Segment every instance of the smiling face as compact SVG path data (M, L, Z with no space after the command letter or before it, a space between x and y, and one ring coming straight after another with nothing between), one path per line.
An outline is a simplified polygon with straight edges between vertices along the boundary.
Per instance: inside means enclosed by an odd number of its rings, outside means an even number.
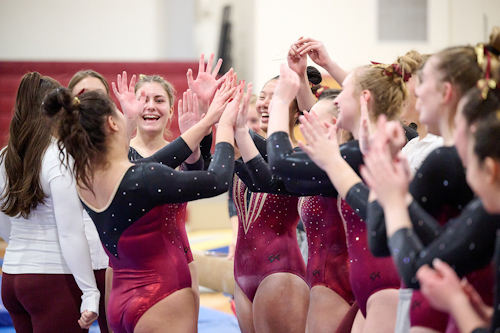
M350 73L345 79L342 85L342 90L338 96L336 97L334 101L337 106L338 110L338 117L337 126L352 133L356 126L359 121L359 102L356 97L355 91L354 78L353 73Z
M107 93L106 87L104 85L101 80L95 77L89 76L86 77L76 84L72 90L72 95L76 95L82 91L84 89L86 92L99 90L105 93Z
M269 117L269 105L272 99L277 83L277 79L274 79L266 83L259 95L258 99L255 106L257 111L260 115L260 128L265 132L267 132Z
M140 97L141 91L145 91L146 100L142 114L137 126L138 131L150 133L163 133L170 121L173 115L173 106L170 105L168 95L164 88L159 83L153 82L148 82L141 85L136 94L136 97Z
M420 73L418 83L415 88L415 92L417 99L415 107L419 114L419 118L420 122L428 127L429 133L440 135L439 130L439 116L442 103L442 96L441 81L439 77L439 73L437 67L439 61L438 57L434 55L429 58Z

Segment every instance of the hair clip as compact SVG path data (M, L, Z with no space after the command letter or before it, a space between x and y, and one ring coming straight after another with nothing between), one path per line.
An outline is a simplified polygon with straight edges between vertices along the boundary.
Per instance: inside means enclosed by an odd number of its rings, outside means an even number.
M74 107L78 107L80 105L80 101L78 97L76 95L73 99L73 101L72 106Z
M482 67L484 60L484 44L480 43L474 48L477 57L477 61L480 67L481 65Z
M77 93L76 96L80 96L81 94L85 93L85 88L81 89L83 90L79 90L81 91Z
M477 86L481 91L481 95L484 100L488 99L487 98L488 93L490 90L494 90L497 88L497 84L495 80L493 79L484 78L477 81Z
M392 76L395 71L400 77L402 77L404 82L408 82L411 77L411 73L404 73L403 75L403 70L399 64L391 64L389 65L371 61L372 65L371 66L372 68L376 67L385 69L384 70L384 74L388 76Z
M142 80L146 78L146 75L144 74L139 74L139 79Z

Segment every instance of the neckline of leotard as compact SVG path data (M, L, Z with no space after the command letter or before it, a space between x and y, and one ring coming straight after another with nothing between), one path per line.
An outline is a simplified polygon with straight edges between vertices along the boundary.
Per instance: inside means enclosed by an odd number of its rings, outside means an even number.
M78 195L81 201L90 209L94 212L97 213L101 213L107 210L111 205L125 176L132 168L136 166L137 165L131 165L129 168L124 171L116 185L106 205L102 208L98 209L89 204L81 195L79 191L77 190Z

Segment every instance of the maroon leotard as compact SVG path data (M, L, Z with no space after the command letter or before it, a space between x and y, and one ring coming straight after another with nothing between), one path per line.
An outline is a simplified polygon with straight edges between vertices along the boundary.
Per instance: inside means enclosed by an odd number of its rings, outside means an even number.
M354 298L349 279L349 271L348 254L344 227L342 219L339 214L337 206L337 198L331 197L313 196L299 198L299 213L304 225L307 236L308 248L308 253L307 274L309 286L311 288L316 285L322 285L334 291L350 304L354 303Z
M235 252L234 272L236 282L252 303L258 287L264 278L273 273L285 272L294 274L302 278L306 283L306 268L297 242L296 229L299 218L297 210L298 197L250 192L236 175L233 181L233 197L238 214L239 225L237 242ZM247 207L247 199L249 195L249 201Z
M96 226L102 243L110 259L110 265L113 269L113 283L108 306L108 320L115 333L132 332L138 321L145 312L159 301L178 290L191 287L191 277L186 258L181 234L175 216L179 211L179 204L192 200L214 196L227 191L233 171L234 157L232 146L226 143L218 143L216 147L213 160L208 171L179 172L165 165L157 163L143 163L130 167L125 173L109 205L105 209L95 210L83 204ZM142 160L150 161L174 148L169 145L150 158ZM174 160L181 155L173 155Z
M187 203L180 203L166 206L167 209L172 210L176 210L175 214L171 214L177 224L177 225L183 246L187 262L190 263L194 261L192 253L187 235L185 224L186 216ZM133 147L129 147L129 152L128 156L130 161L136 161L144 159ZM188 165L184 163L181 167L181 170L198 170L202 169L203 165L202 164L200 168L197 164L194 168L193 165Z
M391 257L377 258L372 255L368 247L367 239L366 224L343 199L340 200L339 209L345 222L346 234L349 257L351 287L362 314L366 317L366 309L368 298L377 291L390 288L399 289L400 285L400 279L394 263Z

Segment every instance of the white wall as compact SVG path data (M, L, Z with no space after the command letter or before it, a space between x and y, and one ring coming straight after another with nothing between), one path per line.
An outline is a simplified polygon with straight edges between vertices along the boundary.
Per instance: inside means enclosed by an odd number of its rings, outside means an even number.
M377 0L271 0L142 0L88 0L84 1L50 0L0 0L0 60L37 60L144 61L171 60L196 60L202 52L206 54L218 51L222 9L227 3L233 6L232 17L233 65L239 76L253 82L257 92L269 78L278 74L279 64L286 61L286 54L291 43L301 36L309 36L324 42L332 58L348 70L371 61L390 62L412 48L424 53L435 52L450 45L486 41L491 27L500 24L500 0L428 0L428 40L424 42L378 42L377 37Z
M149 0L87 0L83 1L51 0L0 0L0 60L57 60L76 61L80 60L99 61L152 61L170 59L197 59L193 47L193 17L192 0L182 0L183 6L178 6L179 1ZM168 49L173 44L172 52Z

